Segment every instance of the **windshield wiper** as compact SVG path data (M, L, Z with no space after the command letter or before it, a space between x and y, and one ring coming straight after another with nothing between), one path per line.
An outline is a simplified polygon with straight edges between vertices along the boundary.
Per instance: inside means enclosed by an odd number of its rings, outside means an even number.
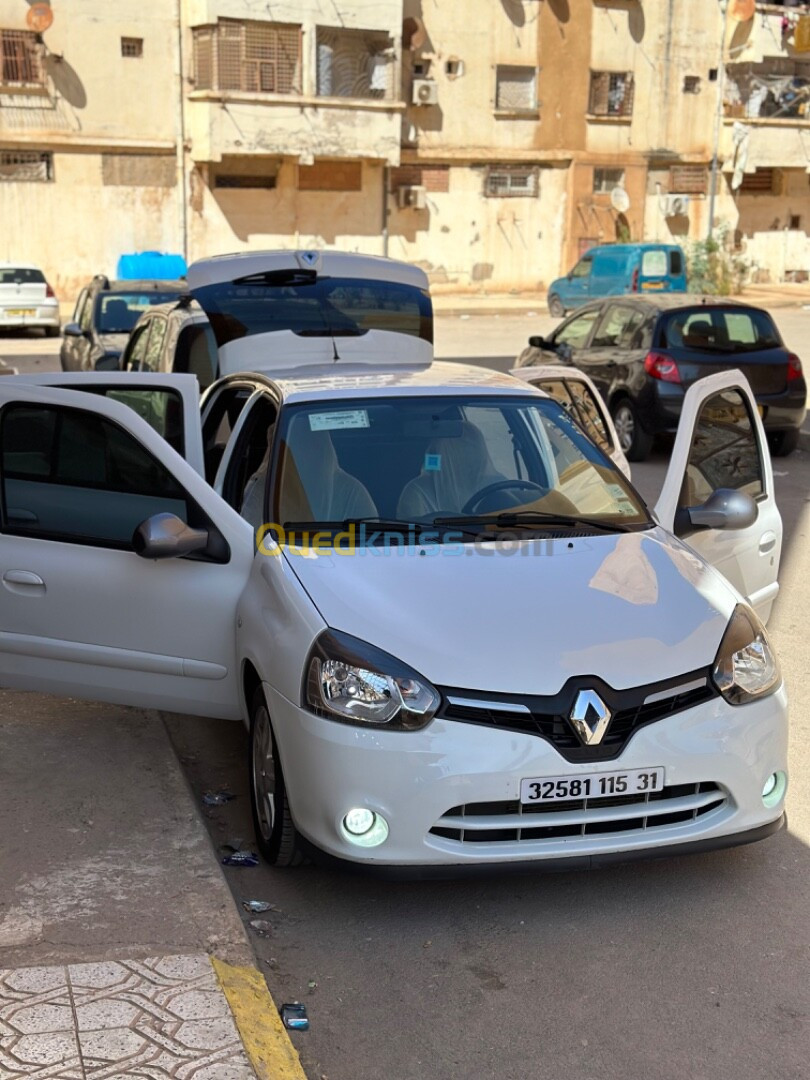
M477 524L483 526L493 524L500 528L541 526L574 528L587 527L609 532L628 532L635 531L634 527L626 524L579 516L571 516L535 511L517 511L515 512L502 512L491 517L477 516L441 517L434 519L434 526L450 526Z
M406 532L413 530L416 536L420 536L426 532L436 533L436 522L422 522L404 519L365 516L336 520L306 521L289 521L283 523L283 528L289 532L305 532L310 533L322 530L347 530L352 526L368 525L382 532ZM477 532L460 528L460 531L470 535L478 535Z

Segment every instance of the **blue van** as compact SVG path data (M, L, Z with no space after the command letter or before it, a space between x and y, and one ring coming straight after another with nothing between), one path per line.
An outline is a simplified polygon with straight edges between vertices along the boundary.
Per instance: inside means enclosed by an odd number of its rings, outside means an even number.
M548 292L548 306L551 315L561 319L567 312L593 300L615 295L651 292L685 292L687 287L685 256L680 246L658 243L606 245L589 249L567 275L552 282Z

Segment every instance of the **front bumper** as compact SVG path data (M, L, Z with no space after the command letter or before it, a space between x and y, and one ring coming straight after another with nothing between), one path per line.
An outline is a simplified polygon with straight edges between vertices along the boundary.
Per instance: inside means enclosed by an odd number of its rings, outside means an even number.
M779 828L785 805L764 806L761 793L766 780L775 770L787 773L787 701L784 687L764 700L735 708L717 698L639 729L618 759L602 764L569 764L547 741L535 736L436 718L424 732L401 733L358 728L318 718L264 686L281 757L292 815L304 839L331 858L373 866L411 868L430 876L430 868L496 867L525 864L550 868L586 866L606 861L734 845ZM468 842L432 832L457 808L517 803L521 779L664 767L666 787L713 785L722 795L708 810L686 820L650 819L641 826L602 833L589 827L578 834L539 839L527 828L528 838L515 839L513 831L505 828L502 839ZM384 816L390 828L388 839L377 848L361 849L345 839L339 826L347 810L362 806ZM637 820L638 808L628 807L627 818ZM583 821L583 811L571 818Z

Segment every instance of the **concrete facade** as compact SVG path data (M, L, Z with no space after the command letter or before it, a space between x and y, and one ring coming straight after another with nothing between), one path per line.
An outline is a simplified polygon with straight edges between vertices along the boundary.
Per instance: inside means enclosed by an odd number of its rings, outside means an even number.
M717 134L720 161L715 218L757 281L796 279L810 268L807 227L810 199L810 29L799 21L810 9L757 3L754 18L737 21L745 5L732 4L724 36L721 5L691 0L469 0L461 7L447 0L276 0L269 6L249 0L117 0L51 0L52 24L37 35L28 22L28 0L0 0L3 64L0 82L0 214L4 223L1 258L39 262L64 301L94 272L113 273L120 253L148 249L185 252L189 258L256 247L329 245L412 260L427 269L436 290L481 291L538 290L569 268L589 245L630 239L695 240L707 235L712 153Z

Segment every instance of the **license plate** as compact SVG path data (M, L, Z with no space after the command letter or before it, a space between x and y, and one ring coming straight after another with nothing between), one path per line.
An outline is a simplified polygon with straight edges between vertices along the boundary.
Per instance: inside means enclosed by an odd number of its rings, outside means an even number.
M21 317L34 316L36 313L36 309L21 308L19 309L7 309L7 315L12 316L17 316Z
M580 800L586 798L599 798L622 795L644 795L662 790L664 783L664 767L608 772L584 773L586 774L522 779L520 795L522 804L534 804Z
M663 282L642 282L642 290L661 290L665 287Z

